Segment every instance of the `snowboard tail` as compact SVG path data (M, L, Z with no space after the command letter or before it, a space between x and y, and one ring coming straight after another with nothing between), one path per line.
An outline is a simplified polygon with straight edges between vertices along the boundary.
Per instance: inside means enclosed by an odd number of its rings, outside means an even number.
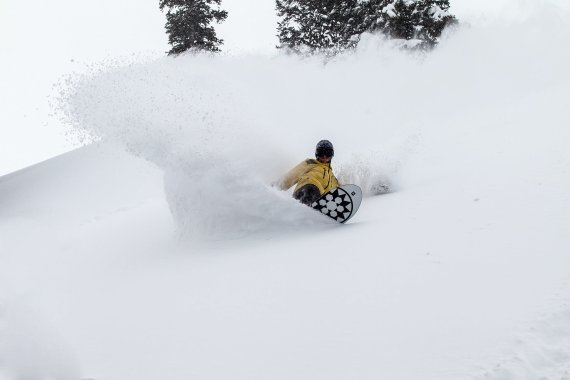
M314 209L331 218L340 223L345 223L355 215L359 208L362 200L362 190L356 185L350 184L335 188L324 194L310 206Z

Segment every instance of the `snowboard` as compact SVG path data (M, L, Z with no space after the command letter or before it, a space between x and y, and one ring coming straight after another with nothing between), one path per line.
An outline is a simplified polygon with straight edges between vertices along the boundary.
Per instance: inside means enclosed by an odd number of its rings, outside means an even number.
M354 216L354 215L358 210L362 200L362 191L360 187L352 184L348 184L335 188L324 194L310 206L314 209L331 218L340 223L344 223Z

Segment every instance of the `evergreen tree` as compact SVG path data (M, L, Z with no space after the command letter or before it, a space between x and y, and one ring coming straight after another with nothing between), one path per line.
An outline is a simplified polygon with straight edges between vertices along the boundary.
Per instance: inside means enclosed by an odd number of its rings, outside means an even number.
M167 8L166 18L167 20L165 27L169 38L169 44L173 47L168 53L169 55L178 54L193 49L215 52L219 51L219 45L223 44L223 40L217 38L215 29L211 26L212 22L220 23L227 18L227 12L220 9L221 0L159 0L159 6L161 11Z
M415 8L416 3L403 0L396 0L390 3L384 2L383 7L379 9L380 13L379 19L382 20L377 24L376 29L369 27L366 30L373 31L379 30L393 39L399 39L410 40L414 38L420 17Z
M277 15L282 19L278 24L279 49L285 47L298 51L317 51L334 52L355 46L358 40L358 35L362 32L358 29L362 23L358 13L354 12L360 0L276 0Z
M449 0L276 0L277 13L281 19L278 25L279 47L287 47L297 51L324 51L332 54L357 45L361 34L365 32L380 32L393 39L400 39L415 42L409 46L429 47L435 45L444 28L449 24L455 22L455 18L449 14Z
M420 23L421 29L419 29L416 37L423 41L430 46L436 45L440 36L445 28L450 25L456 24L457 21L455 17L449 13L450 3L449 5L449 0L420 0L417 4L416 8L420 16Z
M384 2L383 6L375 9L376 21L374 25L366 26L368 31L379 31L393 39L412 40L416 42L415 46L423 48L435 46L443 30L446 26L455 22L455 18L449 12L449 0L389 0Z

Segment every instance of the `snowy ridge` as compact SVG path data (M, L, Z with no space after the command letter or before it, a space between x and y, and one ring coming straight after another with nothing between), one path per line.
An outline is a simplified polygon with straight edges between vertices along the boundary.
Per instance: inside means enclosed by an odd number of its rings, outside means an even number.
M570 28L560 14L544 6L508 24L500 20L458 29L432 55L415 58L388 48L386 42L369 37L354 54L323 65L319 59L299 60L291 56L181 57L112 69L80 80L66 90L61 109L79 130L103 141L0 179L0 380L33 379L179 380L192 379L508 379L567 378L570 335L568 330L570 195L570 119L568 99L570 52L566 49ZM365 198L357 215L347 226L329 223L270 186L277 176L312 153L315 141L326 137L336 144L334 167L338 175L372 190L375 182L390 182L395 192Z

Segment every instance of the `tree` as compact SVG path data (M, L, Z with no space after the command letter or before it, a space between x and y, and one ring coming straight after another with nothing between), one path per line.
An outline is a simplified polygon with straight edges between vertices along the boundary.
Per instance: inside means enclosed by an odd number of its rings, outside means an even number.
M437 44L444 29L448 26L456 24L457 22L456 18L449 12L450 7L449 0L420 0L417 4L417 9L420 14L420 28L417 33L417 37L428 45L433 46Z
M276 0L276 6L278 15L281 19L278 25L279 48L287 48L297 51L316 52L314 51L335 52L355 46L358 41L358 37L361 32L358 28L362 22L355 10L359 0Z
M382 6L375 9L376 20L375 24L367 26L367 30L372 32L379 31L391 38L396 39L400 39L409 41L413 40L416 44L410 45L422 48L432 47L436 45L445 27L456 22L454 17L449 12L449 0L387 0Z
M431 47L436 45L443 30L448 24L455 22L455 18L449 13L449 0L276 0L277 13L281 19L278 25L279 48L289 48L295 51L310 52L324 51L328 54L335 54L340 51L355 47L358 43L363 32L379 32L390 38L416 42L407 46Z
M160 0L159 5L161 11L167 8L166 18L167 20L165 27L169 38L169 43L173 48L167 53L170 55L178 54L193 49L215 52L220 51L219 46L223 44L223 40L217 38L215 29L211 26L212 22L220 23L227 18L227 12L220 9L221 0Z

